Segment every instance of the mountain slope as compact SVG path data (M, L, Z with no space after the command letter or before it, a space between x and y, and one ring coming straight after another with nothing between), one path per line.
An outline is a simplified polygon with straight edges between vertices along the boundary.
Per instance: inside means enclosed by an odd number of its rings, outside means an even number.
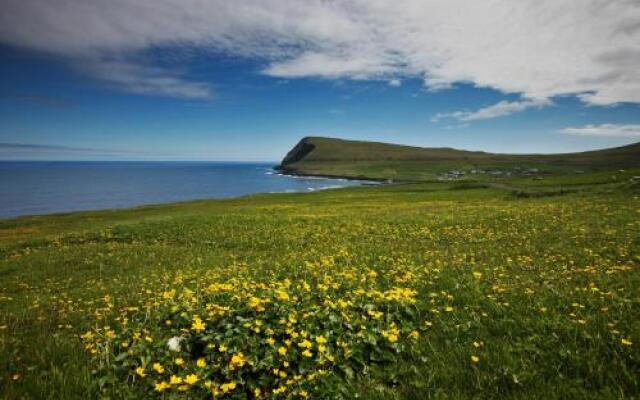
M543 170L547 173L561 173L570 171L618 169L623 168L640 168L640 143L614 148L577 153L512 155L460 150L449 148L424 148L375 142L357 141L319 137L305 137L286 155L278 168L285 172L294 174L340 176L355 178L424 180L433 179L450 170L466 170L482 168L503 170L528 168Z

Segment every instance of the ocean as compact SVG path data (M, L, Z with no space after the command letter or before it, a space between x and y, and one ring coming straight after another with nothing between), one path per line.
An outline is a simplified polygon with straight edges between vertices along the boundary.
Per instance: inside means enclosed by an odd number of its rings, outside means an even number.
M277 173L271 168L276 163L179 162L6 162L0 162L0 218L89 210L121 208L199 199L228 198L257 193L290 192L303 192L364 184L364 182L336 179L285 176Z

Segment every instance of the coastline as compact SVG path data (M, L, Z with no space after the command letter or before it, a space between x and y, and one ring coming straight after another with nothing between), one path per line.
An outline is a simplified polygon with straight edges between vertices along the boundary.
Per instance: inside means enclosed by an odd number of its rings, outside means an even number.
M389 179L379 178L372 178L364 176L336 175L338 174L317 174L300 172L295 170L291 170L282 168L282 166L278 165L273 167L273 170L277 172L278 174L286 176L303 177L317 178L336 179L342 179L350 181L372 182L370 183L363 183L363 185L369 185L390 184L395 182Z
M360 185L349 184L344 182L332 185L315 187L311 184L307 187L297 189L275 190L264 190L232 196L209 196L188 198L171 201L163 201L163 200L126 204L119 206L112 206L89 208L75 208L61 209L41 212L37 211L29 213L14 213L0 214L0 222L13 221L33 218L57 216L66 216L76 214L111 212L134 210L140 210L148 208L167 207L188 203L192 203L212 201L227 201L263 195L283 194L309 193L329 190L342 189L357 186L373 186L381 184L381 181L370 179L360 179L340 177L320 176L297 174L288 174L272 166L265 165L266 174L282 178L305 178L323 180L338 180L354 182L358 182ZM323 185L319 181L317 185Z

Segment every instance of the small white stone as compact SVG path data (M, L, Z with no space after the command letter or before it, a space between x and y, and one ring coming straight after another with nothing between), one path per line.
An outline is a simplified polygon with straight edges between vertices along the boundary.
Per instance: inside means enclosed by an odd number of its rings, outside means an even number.
M183 338L176 336L174 336L167 341L167 345L169 349L170 350L176 352L180 351L181 349L180 343L183 339Z

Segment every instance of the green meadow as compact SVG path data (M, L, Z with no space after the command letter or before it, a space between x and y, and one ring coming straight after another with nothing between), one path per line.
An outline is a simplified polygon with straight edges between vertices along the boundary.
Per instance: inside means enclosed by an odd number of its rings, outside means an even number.
M635 178L640 172L632 169L504 180L406 183L332 190L312 193L256 195L237 199L201 201L118 210L0 220L0 397L8 399L145 398L252 398L373 399L464 398L548 399L640 397L640 187Z

